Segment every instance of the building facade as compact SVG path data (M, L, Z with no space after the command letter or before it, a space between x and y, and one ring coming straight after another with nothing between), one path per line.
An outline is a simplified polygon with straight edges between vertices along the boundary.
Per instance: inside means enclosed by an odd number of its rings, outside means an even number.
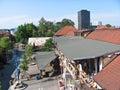
M82 10L78 12L78 29L89 29L90 27L90 11L84 10Z

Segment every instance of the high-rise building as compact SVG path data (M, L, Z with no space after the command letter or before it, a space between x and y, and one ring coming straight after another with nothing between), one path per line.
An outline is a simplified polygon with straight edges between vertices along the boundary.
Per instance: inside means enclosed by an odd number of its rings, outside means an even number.
M90 27L90 11L84 10L82 10L78 12L78 29L89 29Z

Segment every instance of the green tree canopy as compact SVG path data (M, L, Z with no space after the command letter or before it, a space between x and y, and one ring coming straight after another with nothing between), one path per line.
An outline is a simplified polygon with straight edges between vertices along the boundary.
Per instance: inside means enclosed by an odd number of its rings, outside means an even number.
M9 38L5 37L1 37L3 38L0 38L0 48L1 50L6 49L11 49L12 47L12 42Z
M72 20L68 19L67 20L66 18L62 20L61 23L61 28L65 26L74 26L74 22Z
M112 25L110 24L106 24L107 27L112 27Z
M4 63L6 63L7 59L11 57L10 56L12 53L12 49L11 51L12 47L12 42L9 38L5 37L1 37L3 38L0 38L0 61Z
M22 59L19 65L20 70L25 71L26 71L28 67L27 66L27 61L24 59Z
M56 23L49 21L46 20L42 17L39 22L39 24L40 25L36 26L32 23L28 23L23 25L18 26L18 28L16 34L16 41L19 42L26 44L28 42L28 38L31 37L52 37L54 34L56 32L61 28L67 25L68 26L74 26L74 22L72 20L68 19L64 18L66 19L64 19L60 22L56 22Z
M52 38L49 39L45 41L47 42L44 44L45 45L41 47L41 51L52 51Z
M33 47L32 46L28 44L29 45L26 45L25 49L25 53L28 58L30 59L33 53Z
M29 37L36 37L38 33L37 31L37 27L32 23L27 23L29 24L26 24L18 26L18 28L16 34L16 41L19 42L26 44L28 40Z
M39 36L44 37L48 37L53 36L54 30L54 26L53 22L49 21L46 20L42 17L39 22L38 30Z

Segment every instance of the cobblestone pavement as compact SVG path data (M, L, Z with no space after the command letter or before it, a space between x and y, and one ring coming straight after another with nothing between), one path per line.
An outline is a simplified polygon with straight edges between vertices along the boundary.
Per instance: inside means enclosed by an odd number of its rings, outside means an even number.
M22 82L26 85L26 89L24 90L59 90L58 83L58 79L55 77L51 77L53 78L46 78L39 80L33 80Z

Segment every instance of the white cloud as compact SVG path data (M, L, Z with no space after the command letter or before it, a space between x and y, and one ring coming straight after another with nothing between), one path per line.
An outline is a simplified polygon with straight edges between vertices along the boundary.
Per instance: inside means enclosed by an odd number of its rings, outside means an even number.
M19 15L19 16L5 17L0 18L0 28L13 28L18 26L19 25L26 23L32 23L30 22L37 23L39 19L40 18L31 18L26 15Z
M0 28L13 28L18 26L19 25L26 23L30 23L32 22L36 25L38 25L38 21L42 18L40 17L31 17L27 15L17 15L19 16L5 17L0 17ZM120 26L120 20L119 22L120 14L120 13L91 13L91 23L92 21L93 25L97 25L98 23L98 21L102 21L104 23L102 24L106 24L108 23L116 26ZM48 17L44 17L45 19L51 21L56 22L60 21L65 18L70 19L75 22L75 26L77 29L78 24L77 13L76 14L64 15L59 17L59 15L57 18L57 16L53 18Z
M115 26L119 25L120 27L120 20L119 22L120 14L120 13L114 13L110 12L112 13L91 13L91 19L92 23L96 25L97 23L98 25L98 21L102 21L103 24L108 24L117 25Z

